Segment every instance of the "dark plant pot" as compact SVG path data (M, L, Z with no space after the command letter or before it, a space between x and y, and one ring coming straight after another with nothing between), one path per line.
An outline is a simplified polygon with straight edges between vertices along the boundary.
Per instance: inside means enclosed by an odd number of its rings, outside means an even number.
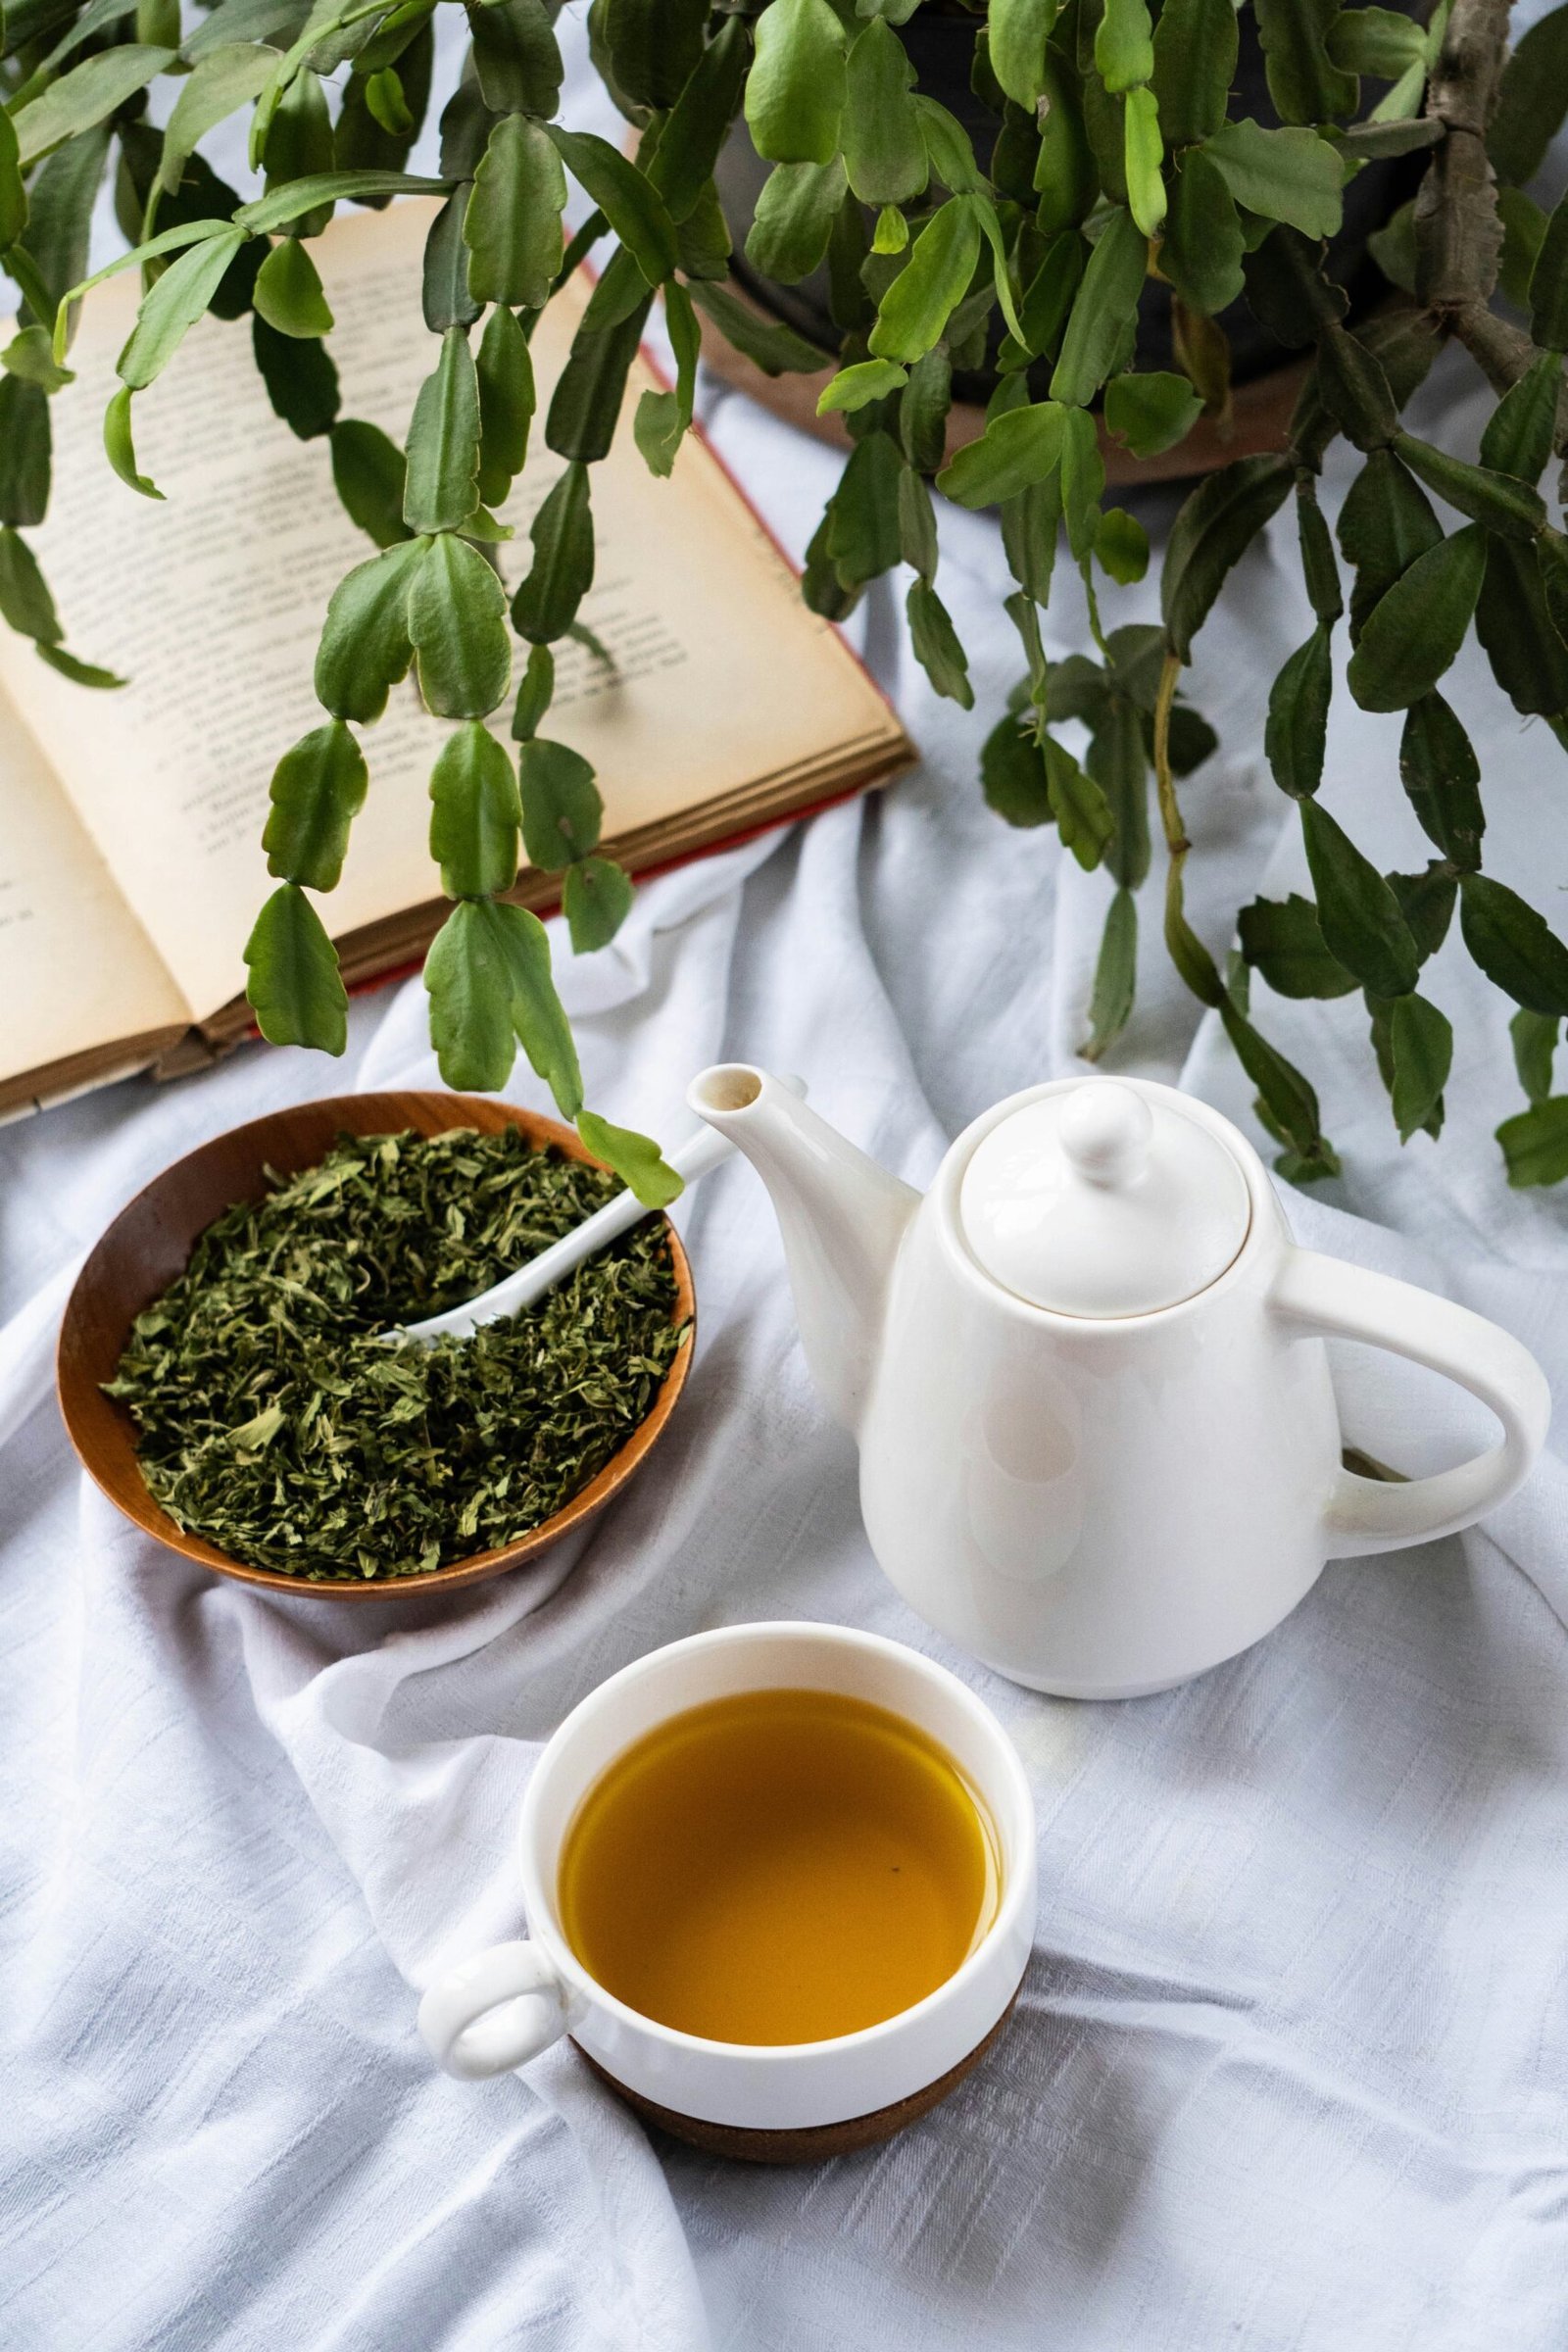
M763 277L749 266L742 249L763 184L772 167L758 157L742 121L721 153L716 173L717 186L736 245L732 273L760 308L789 324L830 355L842 340L830 314L826 267L792 286ZM995 136L997 119L973 96L969 82L977 23L968 11L926 6L900 29L920 88L960 120L984 159ZM1330 246L1330 269L1349 294L1352 319L1388 290L1369 255L1366 241L1414 191L1426 159L1416 156L1366 165L1346 187L1344 226ZM1232 349L1234 384L1240 389L1287 369L1289 385L1299 377L1299 358L1281 347L1256 320L1243 300L1221 315ZM1141 309L1136 363L1145 369L1172 367L1169 289L1152 278L1146 287ZM1276 123L1253 20L1244 13L1236 86L1240 113ZM954 399L964 407L984 406L996 384L990 369L955 374ZM1196 451L1199 471L1208 461Z

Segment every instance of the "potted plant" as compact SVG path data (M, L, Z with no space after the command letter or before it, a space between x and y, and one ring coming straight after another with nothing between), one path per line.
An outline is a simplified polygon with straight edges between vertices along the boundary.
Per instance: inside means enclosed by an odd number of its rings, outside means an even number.
M0 126L0 256L24 304L0 389L0 611L82 682L24 537L47 501L48 403L68 348L95 189L109 170L146 291L105 422L109 463L136 490L132 404L204 310L250 316L268 393L297 431L322 430L308 390L325 363L313 238L332 203L440 192L423 283L433 362L401 449L365 429L330 453L343 501L376 546L332 596L316 673L323 720L278 760L266 842L276 882L248 947L252 1004L270 1038L341 1049L343 985L311 894L331 887L365 777L358 736L415 658L428 705L457 723L431 782L450 915L426 963L433 1033L449 1083L499 1087L520 1043L592 1146L652 1200L675 1185L648 1143L586 1115L533 919L508 901L525 817L551 822L563 783L548 730L554 645L571 627L592 569L592 470L613 432L630 359L656 295L663 302L678 372L631 420L649 466L667 473L690 418L701 333L716 331L769 376L821 373L821 348L737 294L719 173L741 119L766 172L747 237L752 266L776 282L823 277L838 360L816 405L845 423L852 454L810 545L804 590L815 611L842 617L872 578L904 563L912 645L938 693L971 704L965 654L940 597L933 492L1000 514L1023 675L984 744L985 796L1006 822L1057 825L1068 851L1115 879L1094 995L1092 1054L1105 1051L1131 1011L1138 894L1151 869L1151 799L1163 845L1163 937L1185 984L1219 1016L1296 1182L1334 1171L1311 1084L1270 1046L1248 1002L1250 971L1290 996L1361 994L1400 1136L1440 1130L1452 1035L1421 973L1455 916L1473 960L1509 998L1526 1108L1498 1131L1515 1183L1568 1175L1568 1097L1551 1096L1551 1056L1568 1004L1568 954L1538 910L1484 871L1478 763L1439 682L1473 624L1502 695L1568 742L1568 548L1537 485L1566 441L1561 354L1568 345L1568 205L1547 220L1524 193L1568 104L1568 8L1532 28L1509 59L1507 0L1441 0L1430 21L1324 0L1252 0L1267 109L1237 87L1239 25L1231 1L1009 0L971 8L964 118L916 82L920 0L594 0L593 57L628 122L630 153L558 122L561 61L548 0L469 5L470 60L444 107L438 179L403 170L430 99L434 0L223 1L188 35L171 0L14 0L4 19L9 106ZM1246 906L1224 970L1185 920L1182 785L1214 741L1180 690L1195 640L1240 556L1289 500L1314 626L1273 682L1264 746L1277 784L1297 805L1315 895ZM1101 599L1150 560L1137 516L1105 502L1105 446L1167 465L1228 411L1234 321L1302 354L1306 374L1280 446L1235 456L1198 482L1168 535L1158 627L1113 627ZM1381 874L1317 800L1338 630L1350 644L1346 687L1364 709L1404 712L1398 777L1435 852L1423 872ZM535 412L527 333L550 296L590 253L602 273L542 429L567 469L532 525L532 562L506 615L489 511L520 466ZM1496 395L1477 465L1408 432L1401 415L1445 338L1461 344ZM1331 257L1361 176L1397 162L1419 184L1367 244L1386 298L1352 308ZM1052 664L1039 628L1057 561L1083 573L1095 649ZM245 106L266 193L243 205L200 158L203 136ZM631 898L624 876L564 872L572 945L602 945ZM1324 452L1342 434L1362 456L1334 541L1316 495ZM949 447L955 386L986 396L971 440ZM147 92L165 74L180 78L168 131L147 127ZM488 728L514 693L515 768ZM568 175L594 208L564 245ZM1169 351L1151 348L1149 288L1165 308ZM1082 764L1053 731L1071 718L1090 730Z

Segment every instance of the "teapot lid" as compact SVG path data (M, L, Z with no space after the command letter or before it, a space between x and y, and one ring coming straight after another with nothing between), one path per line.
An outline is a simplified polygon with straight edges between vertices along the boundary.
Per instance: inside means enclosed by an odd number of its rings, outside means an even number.
M1251 1221L1249 1190L1242 1167L1219 1137L1183 1111L1168 1094L1108 1077L1095 1077L1036 1098L989 1130L963 1171L958 1217L970 1253L986 1273L1023 1300L1059 1313L1090 1318L1129 1317L1180 1303L1207 1287L1234 1261Z

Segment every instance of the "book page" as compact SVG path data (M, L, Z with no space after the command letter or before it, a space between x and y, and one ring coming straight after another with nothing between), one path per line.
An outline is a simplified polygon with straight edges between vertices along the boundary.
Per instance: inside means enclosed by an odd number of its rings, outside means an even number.
M75 653L130 677L117 695L72 687L0 632L0 677L27 717L129 902L200 1018L242 992L242 947L270 883L260 847L270 772L282 751L322 717L310 680L327 595L345 570L375 552L337 504L325 439L301 444L271 412L251 356L249 321L200 320L161 378L135 400L136 456L168 503L139 498L108 470L100 423L138 295L130 270L90 296L71 359L78 379L55 397L56 488L49 521L33 538ZM593 470L598 572L581 616L617 660L613 676L575 644L563 647L549 729L594 761L607 802L607 841L822 761L838 746L902 739L885 704L827 625L803 609L795 578L710 454L688 435L669 481L652 478L633 445L629 415L654 374L638 361L613 453ZM329 343L342 378L342 416L368 417L402 441L416 388L437 355L419 313L420 256L432 203L406 199L383 213L346 214L313 246L338 324ZM446 727L423 713L409 683L364 738L371 779L339 890L319 903L329 930L343 936L429 899L439 890L426 852L428 773ZM532 561L525 525L563 466L543 445L542 417L587 289L579 282L552 304L534 336L541 408L528 463L504 512L518 536L500 551L509 592Z
M0 1091L12 1078L141 1034L187 1025L191 1010L114 884L103 856L88 835L30 734L5 701L0 698L0 1004L6 1015L0 1035Z

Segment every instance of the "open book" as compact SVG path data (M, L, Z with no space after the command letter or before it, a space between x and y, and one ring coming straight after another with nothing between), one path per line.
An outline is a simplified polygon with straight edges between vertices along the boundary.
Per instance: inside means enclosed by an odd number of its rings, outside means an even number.
M243 944L270 884L260 846L271 771L282 751L322 716L311 691L315 648L330 592L344 571L375 551L338 507L324 439L302 444L271 412L250 354L248 324L202 319L167 372L136 403L137 458L168 503L140 499L110 473L100 424L138 296L129 270L88 297L71 360L77 379L54 398L55 490L49 521L33 538L74 651L131 681L117 693L75 687L0 629L0 1115L145 1066L177 1070L245 1035ZM593 761L606 802L605 850L635 871L675 859L888 777L913 756L892 710L833 630L803 607L794 574L715 458L689 434L667 481L650 476L633 445L627 413L612 455L593 471L597 578L579 615L613 659L613 671L574 641L558 648L558 686L546 728ZM352 986L420 956L447 911L426 848L428 773L444 732L406 682L365 740L371 781L338 890L318 902ZM344 416L368 417L400 439L436 346L419 319L419 264L430 203L341 217L314 247L333 311ZM562 469L537 428L528 462L502 513L517 534L499 551L509 591L532 560L526 524ZM568 286L542 318L533 340L542 415L588 289ZM525 871L514 894L525 905L553 904L559 883ZM627 392L628 412L656 375L639 358Z

